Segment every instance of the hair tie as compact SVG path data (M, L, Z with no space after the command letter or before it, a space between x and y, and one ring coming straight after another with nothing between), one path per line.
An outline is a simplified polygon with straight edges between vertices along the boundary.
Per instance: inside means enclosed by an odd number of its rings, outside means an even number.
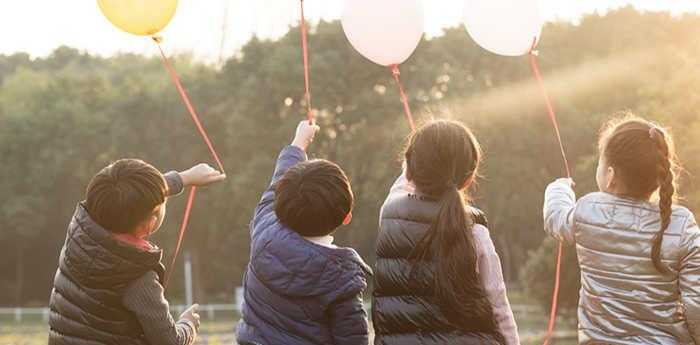
M649 135L652 140L657 141L659 138L660 137L664 136L663 135L659 128L655 126L651 126L651 127L649 130Z

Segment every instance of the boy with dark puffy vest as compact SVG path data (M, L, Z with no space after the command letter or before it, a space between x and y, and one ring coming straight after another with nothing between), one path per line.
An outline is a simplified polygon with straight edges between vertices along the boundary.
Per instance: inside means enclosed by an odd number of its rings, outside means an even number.
M167 198L180 193L187 186L203 186L223 180L226 176L202 163L182 173L170 172L164 175L152 166L140 160L127 159L118 161L106 167L94 177L88 186L86 200L79 204L68 227L67 238L62 250L50 300L49 345L89 345L108 344L131 345L191 345L195 341L199 325L199 317L195 305L186 310L177 322L171 316L168 303L164 296L163 282L165 269L161 262L162 250L147 240L148 236L159 229L165 216Z
M305 121L298 126L295 138L291 145L284 148L279 156L270 187L265 191L256 209L251 225L251 257L244 280L244 300L241 320L237 332L238 343L245 345L368 345L368 321L363 306L362 292L367 288L367 277L372 271L353 249L334 246L332 235L339 226L350 223L353 205L353 196L347 176L336 164L323 160L307 160L305 151L320 128Z

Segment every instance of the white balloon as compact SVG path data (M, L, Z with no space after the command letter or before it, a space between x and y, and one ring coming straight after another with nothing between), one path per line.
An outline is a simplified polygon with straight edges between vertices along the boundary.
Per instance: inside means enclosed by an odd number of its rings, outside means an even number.
M424 30L424 15L421 0L345 0L343 13L341 21L343 29L348 39L354 48L364 56L375 63L386 66L403 63L410 57L417 47L422 37Z
M539 40L543 24L538 0L466 0L465 13L465 25L469 34L475 42L485 49L497 54L509 56L519 56L528 53L531 49L535 40Z

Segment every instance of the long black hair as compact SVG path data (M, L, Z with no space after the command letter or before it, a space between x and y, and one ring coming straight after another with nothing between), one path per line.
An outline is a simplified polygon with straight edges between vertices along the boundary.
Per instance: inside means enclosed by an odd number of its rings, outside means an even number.
M475 180L482 155L479 144L472 132L462 124L454 121L438 120L424 124L410 139L405 154L408 178L413 182L420 193L432 199L439 200L440 206L439 214L424 237L418 243L411 256L413 263L412 275L416 272L421 264L428 261L434 264L434 282L431 288L434 293L434 299L449 322L456 328L493 334L500 343L504 343L502 334L498 332L493 310L477 273L477 257L472 230L474 221L467 209L468 205L467 197L463 190Z

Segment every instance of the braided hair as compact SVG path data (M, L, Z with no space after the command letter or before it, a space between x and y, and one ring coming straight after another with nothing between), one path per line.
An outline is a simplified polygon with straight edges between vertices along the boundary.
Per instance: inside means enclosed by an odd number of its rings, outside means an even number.
M677 167L674 147L672 137L665 129L653 123L638 117L628 115L624 118L613 120L605 126L601 134L600 145L600 151L609 166L615 169L616 176L620 177L622 192L625 196L637 199L647 199L658 191L661 225L659 230L652 239L651 259L656 269L661 273L669 273L668 268L661 263L661 251L664 235L670 224L672 212L672 206L675 199Z

